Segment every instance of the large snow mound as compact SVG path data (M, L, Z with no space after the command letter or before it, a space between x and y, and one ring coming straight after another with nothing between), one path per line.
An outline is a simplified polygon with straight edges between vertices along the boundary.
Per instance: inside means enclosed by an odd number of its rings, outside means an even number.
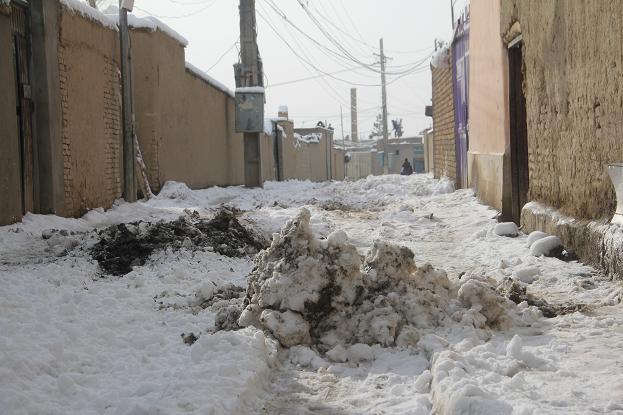
M408 347L417 345L422 331L458 322L478 328L504 328L512 324L515 304L498 293L490 281L473 277L465 277L457 283L452 283L443 271L426 264L416 266L413 252L405 247L377 241L363 261L343 231L335 231L325 240L318 240L310 231L310 212L303 208L296 217L287 223L280 234L274 235L271 246L256 257L255 268L249 278L245 307L237 323L243 327L254 325L270 333L284 346L312 345L321 352L334 351L328 355L340 355L338 346L361 344Z

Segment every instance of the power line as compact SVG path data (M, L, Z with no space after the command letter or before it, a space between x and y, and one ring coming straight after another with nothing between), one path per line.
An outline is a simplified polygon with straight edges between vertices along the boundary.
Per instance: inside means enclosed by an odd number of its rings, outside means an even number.
M208 68L206 72L208 72L212 69L219 63L220 63L223 58L236 46L239 40L239 36L233 43L217 60L213 65Z
M305 63L315 69L319 72L323 72L318 69L307 59L303 58L277 30L269 19L259 10L257 12L260 17L264 20L275 34L281 39L300 62ZM343 104L342 100L336 92L327 84L330 90L327 90L328 94L332 96L339 104ZM320 82L325 80L321 77L319 83L324 90L325 86ZM306 70L311 73L310 69L305 65L303 65ZM305 53L302 48L301 50L304 55ZM292 39L296 41L296 37ZM263 9L260 4L260 8ZM332 94L334 93L338 96Z
M378 87L378 84L364 84L343 79L335 76L330 73L325 71L321 69L312 62L307 58L303 58L278 31L266 18L263 13L258 12L258 14L269 26L278 37L282 40L295 56L313 68L320 73L326 76L341 82L351 85L366 87ZM291 37L294 41L298 42L295 37ZM303 53L304 48L301 48L301 53L305 54Z
M174 16L167 16L157 15L150 12L135 5L134 8L138 10L148 14L153 17L161 19L180 19L190 17L202 12L210 8L215 4L216 4L217 0L214 0L201 8L192 12L186 14ZM201 2L204 3L206 2Z

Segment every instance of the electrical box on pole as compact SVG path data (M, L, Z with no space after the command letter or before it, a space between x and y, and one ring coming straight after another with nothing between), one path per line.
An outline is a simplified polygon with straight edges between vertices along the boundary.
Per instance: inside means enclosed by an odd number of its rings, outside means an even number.
M236 108L235 121L236 132L243 133L261 133L264 129L264 90L260 87L255 87L245 88L236 88L235 96Z

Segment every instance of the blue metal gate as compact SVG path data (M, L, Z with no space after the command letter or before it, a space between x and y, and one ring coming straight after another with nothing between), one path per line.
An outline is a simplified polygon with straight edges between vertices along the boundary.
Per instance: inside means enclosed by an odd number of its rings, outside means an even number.
M456 163L456 184L458 188L466 188L468 184L467 152L469 145L469 133L468 129L469 113L468 109L469 87L469 26L470 22L469 13L469 8L466 8L459 20L455 28L455 33L452 45L452 59L454 102L455 120L455 141Z

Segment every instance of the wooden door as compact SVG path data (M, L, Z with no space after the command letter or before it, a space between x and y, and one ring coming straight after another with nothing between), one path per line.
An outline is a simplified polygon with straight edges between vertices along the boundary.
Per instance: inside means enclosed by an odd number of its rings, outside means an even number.
M33 110L30 71L31 54L30 37L29 10L26 2L16 2L11 2L12 14L13 54L15 69L17 107L16 111L19 124L19 139L22 207L23 213L32 212L34 207L34 186L33 167L34 163L33 146L32 114Z

